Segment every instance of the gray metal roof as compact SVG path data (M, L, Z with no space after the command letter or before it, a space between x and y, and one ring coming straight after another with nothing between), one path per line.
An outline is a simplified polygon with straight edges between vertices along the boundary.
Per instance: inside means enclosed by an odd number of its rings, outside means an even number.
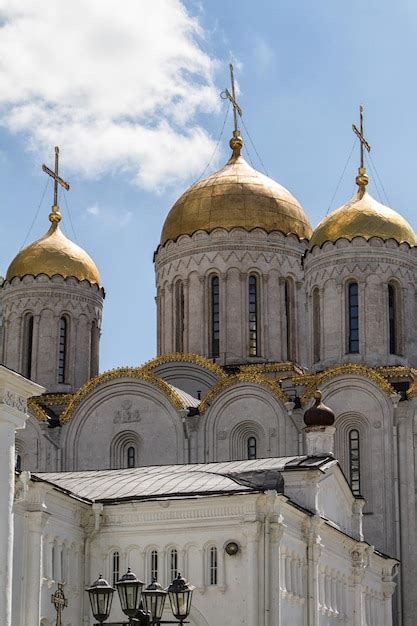
M198 407L202 400L195 398L183 390L169 383L166 383L174 390L181 400L183 404L184 408L194 407Z
M110 502L132 500L142 500L216 495L258 491L279 487L282 482L281 472L300 469L323 469L332 459L328 458L314 458L302 456L287 457L215 463L142 467L131 469L86 471L51 473L36 473L32 475L34 479L43 480L76 497L89 501Z

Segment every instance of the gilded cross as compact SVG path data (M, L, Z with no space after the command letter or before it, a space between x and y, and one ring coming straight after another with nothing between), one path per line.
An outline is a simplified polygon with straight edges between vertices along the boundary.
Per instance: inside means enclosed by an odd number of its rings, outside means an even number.
M63 589L64 583L58 583L58 588L55 592L51 597L51 602L54 606L57 614L56 626L62 626L62 612L64 608L68 606L68 601L64 594L64 590Z
M358 129L356 125L352 123L352 128L355 133L359 139L360 143L360 159L361 157L360 166L362 168L364 168L364 148L370 153L371 148L370 144L366 140L364 135L363 124L363 118L364 106L360 104L360 129Z
M56 145L55 150L55 170L53 171L44 164L42 166L42 170L54 179L54 201L53 210L58 213L58 184L62 186L64 189L69 190L71 185L64 180L59 176L59 149Z
M235 90L234 69L232 64L230 64L231 84L231 94L227 88L220 94L223 99L228 99L231 103L233 108L234 120L234 130L237 134L239 130L238 127L238 120L237 115L242 116L242 111L236 99Z

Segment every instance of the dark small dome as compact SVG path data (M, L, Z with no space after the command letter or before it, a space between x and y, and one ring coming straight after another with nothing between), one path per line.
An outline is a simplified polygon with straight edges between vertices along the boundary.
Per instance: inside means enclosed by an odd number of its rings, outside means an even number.
M333 411L322 402L322 393L317 390L314 395L315 400L315 404L310 408L305 411L304 417L304 421L307 427L318 426L333 426L335 419L335 415Z

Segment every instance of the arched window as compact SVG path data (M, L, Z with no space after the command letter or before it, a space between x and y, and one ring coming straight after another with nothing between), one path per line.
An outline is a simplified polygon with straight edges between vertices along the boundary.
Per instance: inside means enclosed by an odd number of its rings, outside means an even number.
M131 446L130 445L127 449L127 468L134 468L136 465L136 452L135 447Z
M351 489L355 495L360 495L361 491L360 476L360 437L358 429L351 429L348 434L349 442L349 473Z
M158 579L158 554L157 550L152 550L150 556L150 569L151 579Z
M220 353L220 292L219 277L214 275L211 279L211 355L214 357L218 357Z
M291 361L295 361L294 336L294 293L293 284L291 279L287 279L284 284L284 299L285 309L286 331L286 344L287 360Z
M96 322L93 321L91 329L90 344L90 378L92 378L98 374L98 348L99 330Z
M313 317L313 362L316 363L320 361L321 334L320 304L320 293L318 288L314 288L312 299Z
M388 311L389 333L389 354L400 354L399 344L398 321L398 313L399 313L397 305L398 297L397 299L398 293L397 289L394 284L390 283L388 286Z
M32 370L33 342L33 332L34 320L33 315L30 314L25 316L24 320L23 337L22 364L23 365L22 370L23 375L27 378L31 378Z
M253 460L257 458L257 441L255 437L254 436L250 436L247 441L247 457L249 460Z
M169 581L172 581L177 577L178 573L178 551L174 548L170 550L169 555Z
M257 356L259 352L258 339L258 289L256 276L252 275L249 278L249 356Z
M67 338L68 330L68 322L65 317L61 317L59 324L59 346L58 369L58 383L66 383L67 367L67 350L68 336Z
M348 353L359 353L359 314L358 291L358 285L355 281L348 284Z
M184 296L183 285L181 281L177 281L175 285L175 352L183 352L184 320Z
M22 458L20 454L18 453L16 453L15 458L15 470L17 471L21 471L22 469Z
M217 585L218 579L218 555L217 548L214 546L209 549L209 561L208 566L209 564L208 579L209 585Z
M112 582L113 587L118 580L119 580L120 570L120 556L118 551L114 551L112 555L111 560Z

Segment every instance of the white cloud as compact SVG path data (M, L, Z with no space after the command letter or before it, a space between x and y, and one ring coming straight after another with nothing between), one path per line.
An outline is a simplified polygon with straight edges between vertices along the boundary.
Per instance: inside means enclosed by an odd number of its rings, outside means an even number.
M0 0L0 122L12 132L26 134L29 148L42 158L51 160L54 145L60 145L64 169L91 179L122 170L136 185L155 190L199 173L213 152L213 141L194 119L197 113L217 110L219 106L218 91L213 79L216 62L201 47L204 35L196 19L189 15L180 0L74 0L68 3L32 0Z
M86 211L91 215L97 216L100 214L100 210L97 204L94 204L94 205L87 207Z

